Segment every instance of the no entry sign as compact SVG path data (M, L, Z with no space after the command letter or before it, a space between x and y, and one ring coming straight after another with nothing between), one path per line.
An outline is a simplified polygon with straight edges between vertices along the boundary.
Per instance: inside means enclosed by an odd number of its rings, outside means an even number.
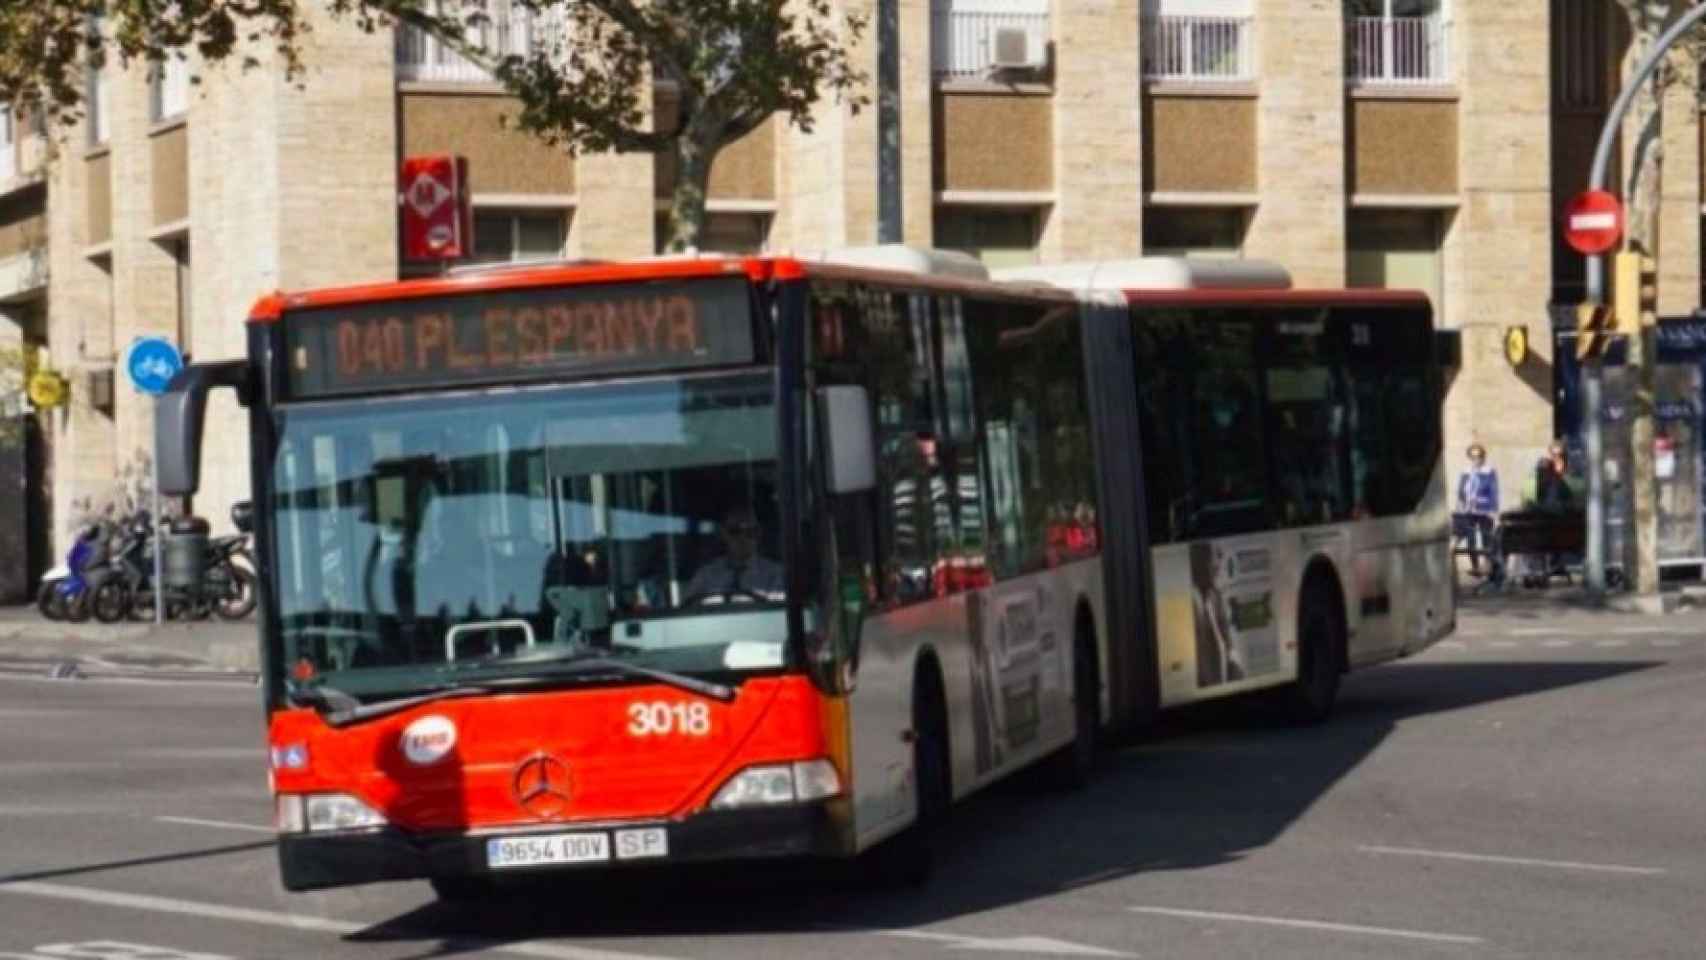
M1585 255L1596 255L1614 248L1622 238L1625 220L1623 207L1615 196L1603 190L1590 190L1579 194L1571 200L1564 213L1565 240L1573 250Z

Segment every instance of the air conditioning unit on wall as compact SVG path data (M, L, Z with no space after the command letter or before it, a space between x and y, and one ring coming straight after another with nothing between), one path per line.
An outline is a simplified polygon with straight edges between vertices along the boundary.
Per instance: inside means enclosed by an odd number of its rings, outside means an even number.
M993 53L991 64L997 70L1014 69L1033 69L1041 66L1041 51L1032 52L1030 31L1014 27L1000 27L993 31Z

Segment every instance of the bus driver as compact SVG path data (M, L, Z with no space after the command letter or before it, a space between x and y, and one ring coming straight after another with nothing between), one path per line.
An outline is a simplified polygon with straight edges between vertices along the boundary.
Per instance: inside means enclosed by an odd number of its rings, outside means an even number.
M699 568L685 590L686 603L695 603L714 596L729 599L739 596L762 599L778 599L784 591L785 578L780 564L757 553L757 540L761 529L752 508L738 505L727 512L720 527L726 553Z

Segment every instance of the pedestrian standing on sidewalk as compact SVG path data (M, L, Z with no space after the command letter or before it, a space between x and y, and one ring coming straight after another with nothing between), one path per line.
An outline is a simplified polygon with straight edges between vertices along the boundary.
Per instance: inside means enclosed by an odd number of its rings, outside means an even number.
M1489 549L1499 507L1499 488L1497 471L1486 464L1486 448L1477 441L1467 448L1468 467L1460 476L1457 491L1457 512L1463 519L1471 548L1469 553L1472 574L1480 575L1480 557Z

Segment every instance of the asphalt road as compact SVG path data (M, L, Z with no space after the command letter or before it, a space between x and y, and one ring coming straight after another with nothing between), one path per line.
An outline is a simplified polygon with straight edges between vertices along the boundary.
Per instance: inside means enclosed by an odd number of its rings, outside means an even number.
M276 882L257 690L247 684L45 679L0 675L0 958L422 958L468 954L576 958L950 958L963 955L1201 957L1702 957L1706 945L1706 615L1658 619L1578 615L1468 617L1456 638L1417 659L1350 677L1334 721L1312 729L1279 728L1256 707L1224 707L1171 717L1155 737L1112 755L1093 786L1070 796L1005 786L956 809L936 879L927 889L877 890L829 870L731 868L709 873L648 875L636 883L530 887L507 907L460 913L436 904L424 883L396 884L314 894L285 894Z

